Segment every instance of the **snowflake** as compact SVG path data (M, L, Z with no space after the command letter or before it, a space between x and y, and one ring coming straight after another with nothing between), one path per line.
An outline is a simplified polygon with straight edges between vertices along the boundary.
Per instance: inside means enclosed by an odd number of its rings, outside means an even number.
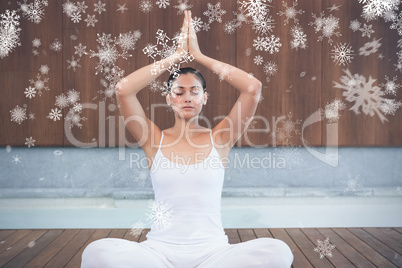
M41 96L42 94L42 90L50 91L48 90L50 90L46 84L47 83L49 79L48 78L44 78L42 81L41 78L40 74L37 75L37 80L29 79L30 83L33 84L34 84L35 89L39 90L38 91L38 95Z
M29 113L28 117L30 120L34 120L35 118L35 114L31 113Z
M66 16L70 16L79 9L78 8L74 3L73 3L68 0L66 0L68 1L62 4L63 8L63 13L65 13L68 15Z
M36 92L35 88L34 88L30 86L27 89L26 87L24 94L25 94L27 98L32 99L30 98L35 97Z
M220 23L222 22L221 16L227 13L226 12L226 11L221 9L221 3L219 2L215 5L208 3L207 2L208 10L203 12L203 14L209 18L209 24L210 24L214 21L216 21Z
M180 14L184 14L182 13L186 10L190 10L192 6L191 4L188 4L188 0L178 0L178 5L177 5L173 7L178 9L177 13L178 15Z
M194 28L194 30L196 33L200 31L201 31L202 28L204 23L201 20L201 18L199 18L195 16L195 17L190 20L192 20L191 22Z
M16 47L21 45L19 36L21 29L17 27L19 24L19 17L14 10L11 11L7 10L2 14L0 14L1 19L0 24L0 58L4 58Z
M163 31L159 29L156 34L157 45L148 45L142 50L145 55L154 59L154 65L150 72L153 74L158 74L166 69L172 74L180 68L180 64L184 62L188 62L193 61L194 57L184 50L183 47L184 38L181 36L177 36L171 39ZM159 57L162 59L157 63L157 58ZM178 53L174 52L178 51ZM180 60L177 62L175 61Z
M14 164L21 163L21 157L19 155L15 155L14 157L13 155L13 159L12 162L16 163Z
M348 75L340 77L342 84L335 82L334 88L339 88L344 90L343 94L348 102L355 102L355 104L349 109L354 111L356 115L360 113L359 109L361 108L364 114L372 116L376 113L381 119L382 123L389 120L382 114L380 107L385 102L384 93L379 86L373 86L373 82L377 81L370 76L368 81L364 76L358 74L352 75L349 69L343 71Z
M354 52L349 44L343 43L345 44L337 44L337 46L335 48L331 50L334 53L329 53L333 55L331 58L333 58L335 63L339 64L344 65L348 63L351 63L351 59L353 59L354 58L352 53Z
M166 7L170 5L170 0L157 0L156 5L160 6L159 7L159 8L163 8L166 9Z
M385 99L383 103L381 104L380 108L383 112L384 114L389 115L395 115L396 110L401 106L402 106L402 104L399 100L397 103L394 99Z
M285 15L286 18L284 22L284 25L286 25L289 23L289 19L293 19L294 21L294 23L298 23L298 19L296 18L297 14L302 14L305 12L302 10L297 10L294 8L298 5L297 0L294 2L292 7L288 7L287 2L283 1L283 2L282 6L285 7L285 11L283 12L281 11L277 13L280 16Z
M257 34L262 34L266 35L271 32L272 32L273 28L275 28L274 23L274 21L271 16L266 16L264 17L262 16L257 19L254 19L253 21L253 25L252 29L255 29Z
M75 53L73 54L78 54L80 58L81 57L83 56L81 55L87 55L88 53L86 51L86 46L83 46L80 42L78 46L74 46L75 50Z
M83 107L82 108L82 104L78 103L75 103L72 109L73 109L74 112L81 112Z
M391 22L396 20L397 19L397 15L393 10L389 10L385 12L384 12L383 16L382 16L385 22Z
M20 4L20 8L24 17L29 18L27 19L37 24L41 22L41 21L44 17L44 6L47 6L46 2L44 2L41 0L34 0L34 2L29 4L23 3L25 4Z
M401 85L396 83L395 81L397 81L397 77L394 77L392 81L390 80L389 80L388 76L385 76L385 80L388 81L384 84L385 83L380 84L380 87L383 87L385 90L385 92L383 93L387 94L396 95L396 93L397 89L401 87Z
M116 42L116 44L120 46L122 50L134 50L135 48L136 42L140 39L141 35L142 35L140 31L136 30L138 31L130 32L132 31L122 34L120 33L119 37Z
M265 16L268 12L268 5L266 4L266 0L247 0L245 1L238 1L241 5L239 8L242 13L247 12L245 16L254 18L253 19L253 20L261 16ZM272 2L272 0L268 0L268 2Z
M397 10L400 3L400 0L359 0L360 3L364 4L363 9L362 15L367 21L375 19L380 16L381 16L387 11L393 10Z
M346 180L342 180L342 183L345 184L346 184L346 189L345 187L344 192L353 192L355 195L356 193L356 192L362 188L362 183L361 185L358 181L359 179L359 175L358 175L354 178L352 178L352 176L348 171L348 176L347 174L348 179Z
M41 65L40 70L39 68L40 73L44 74L48 74L48 73L50 69L47 65Z
M266 62L263 67L263 70L265 74L271 76L276 74L278 69L277 66L277 64L271 61L270 62Z
M61 108L61 109L66 107L70 104L69 103L67 96L63 93L58 96L56 96L56 100L55 105Z
M248 17L244 14L244 10L238 10L241 12L237 13L238 12L234 11L233 12L236 18L235 21L236 19L236 27L240 27L239 28L242 26L242 23L250 24L249 23Z
M398 34L398 35L402 36L402 12L400 12L398 16L392 23L390 27L390 29L394 29L397 30Z
M38 48L41 44L41 43L40 39L36 38L32 41L33 48L34 47Z
M234 71L234 68L227 64L218 63L214 63L212 66L212 68L213 72L219 75L219 76L220 81L227 79L227 80L231 80L230 72Z
M288 169L292 169L294 165L296 165L300 166L300 162L303 161L302 157L299 150L300 146L296 147L290 146L280 146L282 147L275 148L276 154L277 155L285 161L285 165Z
M105 5L106 7L106 4L101 2L102 1L97 1L99 2L94 4L95 8L94 7L94 12L98 12L100 14L105 11L106 13Z
M374 53L378 51L378 49L381 45L381 43L379 42L381 39L381 38L377 40L374 37L373 41L367 43L362 47L359 50L359 55L362 55L367 56Z
M334 99L333 101L325 106L325 110L323 111L321 110L322 115L323 119L327 119L329 124L338 122L338 121L340 117L339 111L342 110L346 109L346 105L342 100L338 99Z
M223 28L225 33L230 34L234 33L236 30L236 20L231 20L233 21L229 21L225 22Z
M123 12L129 9L125 7L126 3L122 5L118 4L116 5L118 5L118 9L115 11L121 11L121 13L125 13Z
M75 112L74 109L70 109L70 110L66 116L65 121L66 119L69 124L69 128L71 128L74 126L78 126L79 128L83 128L82 127L81 121L84 121L88 118L84 117L81 117L80 113L79 112Z
M77 12L76 12L71 15L71 19L74 23L78 23L80 22L82 18L81 19L81 14Z
M282 45L280 42L280 38L273 35L269 36L271 37L262 37L264 38L257 37L257 39L254 39L254 43L253 46L257 49L255 50L265 51L269 51L271 55L272 54L279 51L279 47L283 46Z
M88 14L86 19L84 20L87 24L87 27L91 26L95 27L95 23L99 21L95 18L95 15L92 15L92 16Z
M19 124L20 124L25 120L27 119L26 113L26 109L24 108L22 108L17 105L13 110L10 110L11 116L11 121L13 121Z
M323 241L319 241L321 240L317 239L318 247L314 248L315 253L316 252L319 252L320 256L320 260L321 259L325 256L332 257L332 253L331 252L335 247L336 246L329 243L329 238L327 238Z
M263 62L263 57L259 55L258 55L254 57L254 64L259 65L261 65Z
M151 11L153 7L153 5L151 1L149 0L142 0L139 5L140 10L144 13L147 13Z
M35 141L32 137L32 135L30 138L26 138L25 146L26 145L27 145L29 149L31 146L34 146Z
M76 6L77 8L77 12L80 13L86 13L86 9L89 7L85 5L85 1L80 2L82 3L78 2L77 2Z
M154 79L150 81L148 85L149 85L150 89L152 92L156 92L160 90L164 90L164 87L163 87L161 82L159 80L155 79Z
M95 57L99 58L98 64L96 68L96 75L100 72L106 72L110 66L114 66L116 60L120 57L127 59L127 57L132 57L127 52L123 50L122 54L117 50L116 43L117 43L116 38L112 39L111 34L107 34L103 33L101 37L98 33L97 36L98 36L97 41L101 46L100 49L98 46L98 51L97 53L91 50L90 51L90 58Z
M171 226L172 215L171 215L173 211L168 207L168 204L166 204L162 201L155 201L151 203L150 204L150 210L148 210L147 216L148 216L147 220L150 220L152 223L152 228L163 229L167 229Z
M56 52L57 52L61 51L62 47L62 43L56 38L52 43L50 46L50 49Z
M375 31L372 29L372 25L367 25L364 23L363 27L362 27L359 29L362 33L362 37L368 36L366 37L370 38L371 37L371 33L372 35Z
M354 32L360 29L361 25L361 23L357 20L353 20L355 21L350 21L350 25L349 28Z
M310 22L309 24L310 26L314 26L315 33L322 32L321 36L319 36L318 41L322 41L324 37L328 38L328 43L332 43L332 38L330 38L334 35L336 36L340 36L342 35L338 32L335 31L339 28L339 18L334 17L331 13L329 17L324 17L324 12L321 12L319 17L316 16L316 14L312 14L314 19L315 19L314 22Z
M51 111L47 117L48 118L53 119L55 121L60 120L61 116L62 116L61 112L62 111L57 109L59 108L54 108L56 109L51 109Z
M276 134L280 141L282 141L287 144L291 144L289 140L293 137L292 134L300 135L300 132L296 127L297 124L300 124L301 120L299 119L298 119L294 121L292 120L293 114L292 112L289 112L287 116L285 118L287 119L282 119L280 122L282 123L282 127L276 129L276 132L278 132L278 134Z
M81 60L79 59L75 59L73 55L71 59L72 60L66 60L68 64L67 69L68 69L72 68L74 71L75 73L76 68L81 67L78 62Z
M343 5L336 6L337 5L333 4L334 5L326 9L329 9L329 12L340 10L338 9Z
M307 37L302 28L298 25L294 25L293 27L292 25L291 31L292 39L290 45L291 43L291 48L294 49L298 50L298 48L306 49L307 45L306 46L307 41Z
M67 92L67 98L69 103L72 104L76 103L80 99L79 94L81 93L74 90L76 89L72 89Z

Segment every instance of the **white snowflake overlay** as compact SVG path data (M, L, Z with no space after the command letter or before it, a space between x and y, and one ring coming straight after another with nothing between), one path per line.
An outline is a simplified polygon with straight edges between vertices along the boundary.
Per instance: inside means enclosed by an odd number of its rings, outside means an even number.
M314 21L309 23L310 26L314 26L315 33L321 32L321 36L319 36L318 41L322 41L324 38L328 38L328 43L332 44L332 38L330 38L334 35L338 37L342 35L340 33L336 31L339 27L339 18L334 17L331 13L328 17L324 17L324 12L321 12L319 17L316 16L316 14L312 14Z
M376 80L370 76L368 80L363 76L358 74L352 75L348 68L347 70L343 70L347 74L340 79L342 84L335 82L334 88L339 88L344 90L343 95L348 102L354 102L354 105L349 109L354 111L356 114L360 114L360 107L364 114L372 116L376 114L378 115L382 123L389 120L384 116L385 111L388 113L391 104L391 108L393 103L396 105L392 100L384 98L385 92L378 86L372 85ZM399 107L393 106L394 109Z
M321 240L317 239L318 246L315 249L314 247L314 251L319 253L320 255L320 259L324 258L324 256L332 257L332 252L331 252L336 246L329 243L329 238L327 238L323 241L319 241Z
M352 192L355 196L357 192L357 191L361 190L363 186L359 181L359 175L357 175L353 178L351 174L348 172L347 178L346 180L342 180L342 183L346 185L344 192Z
M184 38L180 35L173 38L169 38L163 31L159 29L156 34L157 44L153 45L149 44L142 50L145 55L154 59L154 65L150 72L153 74L157 74L167 70L172 74L180 68L180 64L184 62L191 62L195 58L183 49ZM175 59L179 59L179 63L174 63ZM157 65L157 62L160 57L160 61ZM169 56L175 55L174 58ZM178 49L179 53L175 53Z
M148 217L147 220L150 220L152 224L152 228L161 229L168 229L171 225L172 217L172 213L173 211L169 208L168 204L162 201L160 201L154 200L156 201L151 200L150 203L150 209L147 214Z
M7 10L2 14L0 14L1 19L0 24L0 57L1 59L9 55L10 52L16 47L21 45L19 36L21 29L17 27L19 24L19 17L14 10L11 11Z
M348 45L350 44L342 43L344 44L337 44L332 50L332 54L331 58L333 58L335 63L341 65L346 65L351 62L351 59L353 59L353 52L352 47Z

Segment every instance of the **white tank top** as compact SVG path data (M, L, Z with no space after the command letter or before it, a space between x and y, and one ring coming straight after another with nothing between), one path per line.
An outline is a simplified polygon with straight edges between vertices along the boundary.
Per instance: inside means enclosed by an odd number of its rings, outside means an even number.
M150 173L155 196L155 206L159 213L154 212L150 213L153 217L153 224L150 231L146 236L148 240L156 240L168 243L179 244L190 244L201 243L209 241L219 241L228 242L228 238L223 229L221 219L221 198L225 169L221 161L220 156L214 146L212 138L212 130L211 137L212 149L208 157L201 162L199 156L195 164L189 165L173 162L166 158L162 153L160 149L163 138L163 130L162 135L158 150L154 158Z

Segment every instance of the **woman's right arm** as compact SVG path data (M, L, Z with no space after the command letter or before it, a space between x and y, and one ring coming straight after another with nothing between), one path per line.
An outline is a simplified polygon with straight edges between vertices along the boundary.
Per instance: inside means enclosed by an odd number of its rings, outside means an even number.
M142 148L149 147L152 136L156 132L160 132L160 130L147 116L136 95L139 91L148 86L150 82L160 76L164 71L152 74L151 70L157 65L161 65L161 70L166 70L170 62L178 63L180 59L177 54L179 50L188 52L187 38L188 28L188 20L187 13L186 11L182 29L182 33L186 38L183 43L183 47L179 49L175 54L158 62L147 65L137 70L120 80L120 81L116 86L116 95L121 115L123 115L125 124L127 128Z

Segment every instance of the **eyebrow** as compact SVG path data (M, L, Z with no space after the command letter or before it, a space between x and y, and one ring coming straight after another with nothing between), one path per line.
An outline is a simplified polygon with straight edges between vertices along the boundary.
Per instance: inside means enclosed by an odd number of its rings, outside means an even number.
M175 86L172 88L186 88L183 86ZM197 86L193 86L190 88L202 88L198 86Z

